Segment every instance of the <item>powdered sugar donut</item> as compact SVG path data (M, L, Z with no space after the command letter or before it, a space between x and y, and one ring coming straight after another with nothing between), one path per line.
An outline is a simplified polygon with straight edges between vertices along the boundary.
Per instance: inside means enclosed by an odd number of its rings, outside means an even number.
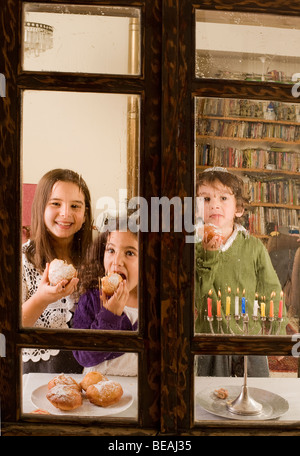
M71 386L67 385L61 385L61 384L53 387L47 392L46 397L51 403L55 407L61 410L67 411L76 409L82 405L82 396L80 392L75 388Z
M119 285L122 281L123 279L121 275L117 273L113 272L102 278L101 281L102 288L106 295L110 296L114 294L114 293L117 289Z
M81 390L81 386L70 376L64 374L60 374L55 377L51 379L48 383L48 389L50 389L54 387L59 385L63 385L75 388L76 390L80 392Z
M120 400L123 394L123 390L121 385L117 382L110 380L106 381L102 381L99 383L89 386L86 392L86 396L90 402L98 406L107 407L116 403Z
M97 372L91 371L93 372L88 372L80 383L81 388L86 391L90 385L92 385L98 383L102 381L107 381L107 378L99 372Z
M50 263L49 268L49 275L48 273L49 280L51 285L57 285L60 281L65 280L70 281L76 274L76 270L72 264L69 264L63 260L57 259L55 259Z

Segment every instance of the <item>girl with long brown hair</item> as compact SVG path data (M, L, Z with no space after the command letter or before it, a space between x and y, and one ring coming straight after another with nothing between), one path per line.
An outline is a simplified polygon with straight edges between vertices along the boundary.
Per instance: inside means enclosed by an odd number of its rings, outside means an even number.
M22 323L24 327L30 326L52 328L66 328L70 326L71 317L78 299L76 291L79 278L75 277L69 281L61 281L55 286L50 285L48 276L50 263L53 259L57 258L72 264L77 270L80 266L92 240L92 221L90 192L85 182L80 175L69 169L54 169L45 174L38 183L32 207L30 240L23 245L22 252L22 288L23 294L22 317ZM37 361L48 360L53 357L58 362L58 351L28 349L23 351L23 360L27 366L31 365L30 371L37 367ZM50 370L50 364L48 363L46 370Z

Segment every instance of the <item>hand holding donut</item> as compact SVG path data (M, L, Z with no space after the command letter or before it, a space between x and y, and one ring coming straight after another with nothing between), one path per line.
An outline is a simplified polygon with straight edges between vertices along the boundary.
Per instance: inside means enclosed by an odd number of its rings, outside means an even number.
M75 271L75 276L71 280L63 279L59 281L56 285L51 285L49 277L49 269L50 265L47 263L46 267L41 279L37 292L38 295L43 296L43 302L49 304L57 301L58 300L68 296L72 294L77 289L77 285L79 280L77 277L77 273Z
M126 280L122 280L119 284L117 289L111 297L107 297L107 296L104 290L102 288L102 296L103 306L114 314L120 316L123 312L124 308L129 297L129 291L127 285Z
M219 250L224 241L221 230L217 227L211 224L205 224L204 227L204 231L202 243L203 243L203 247L207 250Z

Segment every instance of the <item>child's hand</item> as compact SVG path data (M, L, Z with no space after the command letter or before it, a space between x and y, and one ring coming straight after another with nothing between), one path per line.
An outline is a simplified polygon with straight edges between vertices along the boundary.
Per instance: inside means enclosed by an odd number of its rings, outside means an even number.
M51 286L49 282L48 272L49 270L49 264L47 264L36 293L29 298L22 306L22 323L24 327L28 327L33 326L48 305L57 301L71 294L76 290L79 279L76 277L69 282L65 280L55 286Z
M103 306L114 314L120 316L123 312L124 308L129 297L129 291L127 285L126 280L123 280L119 285L119 286L116 292L108 299L107 298L106 294L105 294L102 289L102 296Z
M76 291L79 279L75 277L69 281L63 280L55 286L51 286L49 282L48 274L49 270L49 264L47 263L46 267L37 290L36 294L42 299L44 303L50 304L70 295L75 291Z

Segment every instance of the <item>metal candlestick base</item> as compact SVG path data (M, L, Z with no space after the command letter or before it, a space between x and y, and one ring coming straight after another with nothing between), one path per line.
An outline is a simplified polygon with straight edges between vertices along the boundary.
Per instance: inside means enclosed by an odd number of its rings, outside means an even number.
M244 385L240 394L231 404L227 404L227 408L229 412L241 415L257 415L261 413L263 409L262 405L254 400L250 395L247 386Z
M241 392L239 396L235 400L230 403L226 404L227 410L232 413L242 415L257 415L261 413L263 409L263 406L252 398L251 397L247 385L247 356L244 356L244 384Z

